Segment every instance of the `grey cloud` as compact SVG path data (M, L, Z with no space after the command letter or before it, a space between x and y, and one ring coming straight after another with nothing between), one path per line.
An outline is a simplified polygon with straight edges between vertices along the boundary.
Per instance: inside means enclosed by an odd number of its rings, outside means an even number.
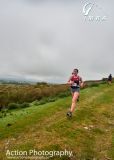
M112 7L113 1L108 2L106 1L96 1L102 7L101 14L104 14L106 7L106 12L109 16L107 20L103 22L91 22L85 21L82 12L82 8L85 2L67 1L68 3L64 1L60 2L56 1L42 1L44 2L36 1L32 2L26 0L22 1L16 0L17 1L11 0L13 1L2 2L0 0L0 20L1 18L0 25L0 75L21 75L25 77L38 79L50 81L65 82L69 77L71 72L74 67L78 67L80 70L80 74L86 79L102 78L102 76L106 75L111 72L113 75L113 70L114 66L112 60L114 57L113 53L114 47L113 42L114 38L114 34L113 27L114 29L113 16L113 11ZM34 3L36 5L31 5L30 3Z

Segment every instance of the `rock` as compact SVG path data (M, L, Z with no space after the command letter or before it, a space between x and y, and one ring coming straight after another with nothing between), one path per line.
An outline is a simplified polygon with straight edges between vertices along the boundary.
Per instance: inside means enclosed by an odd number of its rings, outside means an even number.
M7 126L8 127L12 125L11 123L8 123Z
M89 128L88 127L84 127L84 129L88 130Z
M92 128L95 126L91 125L88 127Z

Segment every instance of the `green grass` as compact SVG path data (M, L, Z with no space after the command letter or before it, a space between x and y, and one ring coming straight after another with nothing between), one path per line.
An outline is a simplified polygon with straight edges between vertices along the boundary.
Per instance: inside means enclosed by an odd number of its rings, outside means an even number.
M112 133L113 134L112 137L112 143L109 151L109 155L111 155L111 158L114 159L114 129Z
M114 97L113 99L114 91L114 85L108 87L106 83L98 86L94 86L90 88L87 88L81 91L80 101L77 105L75 112L72 119L68 120L66 117L66 113L71 103L71 96L59 99L54 102L46 103L48 104L37 105L37 103L33 103L30 108L24 108L20 110L14 110L10 111L6 117L0 119L0 148L2 148L3 152L0 152L0 159L6 160L5 156L5 152L4 148L6 147L11 150L15 149L24 150L34 149L43 150L62 150L66 149L73 152L73 159L80 160L91 160L96 159L103 160L107 158L114 159ZM50 159L56 160L58 159L65 160L70 159L67 157L54 157Z
M58 100L54 103L49 103L45 105L35 106L30 107L25 109L13 111L9 113L11 113L10 115L5 117L1 119L0 120L0 129L1 133L0 134L0 138L4 138L10 136L10 135L14 135L19 134L19 132L23 130L25 128L31 127L29 126L32 124L34 124L38 122L39 121L40 121L45 117L50 117L54 112L55 114L55 110L59 111L63 106L60 104L63 103L64 103L64 99L59 99L61 100ZM7 127L7 124L11 124L11 126L9 127ZM61 107L58 107L59 106Z

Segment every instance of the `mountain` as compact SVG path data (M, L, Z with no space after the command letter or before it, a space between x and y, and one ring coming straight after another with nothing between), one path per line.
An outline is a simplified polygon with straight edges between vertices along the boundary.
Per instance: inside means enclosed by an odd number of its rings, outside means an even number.
M7 75L9 76L0 76L0 83L5 84L9 83L8 84L10 83L13 84L33 84L37 82L37 81L32 79L28 79L24 77L20 76L13 76Z

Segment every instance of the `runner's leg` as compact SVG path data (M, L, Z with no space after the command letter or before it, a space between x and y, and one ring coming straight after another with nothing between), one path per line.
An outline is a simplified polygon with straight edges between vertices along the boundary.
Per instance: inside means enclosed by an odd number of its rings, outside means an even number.
M76 103L79 96L79 92L74 92L73 99L72 97L72 102L70 111L73 112L76 106Z

